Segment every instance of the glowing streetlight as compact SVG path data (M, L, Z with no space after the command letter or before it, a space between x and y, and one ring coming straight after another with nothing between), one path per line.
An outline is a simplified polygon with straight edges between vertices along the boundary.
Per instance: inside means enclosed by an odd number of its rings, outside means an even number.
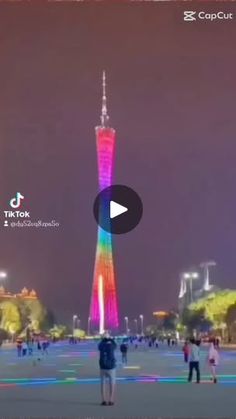
M204 282L203 287L204 291L209 291L212 287L212 285L210 285L209 276L209 267L211 267L216 266L216 262L212 260L210 260L205 262L204 262L200 264L200 267L203 268L204 274Z
M90 334L91 330L90 332L91 326L91 317L88 317L88 324L87 331L87 335L90 336Z
M141 313L139 317L140 318L141 326L141 334L143 337L144 333L144 323L143 325L144 321L144 317Z
M125 323L125 328L126 334L127 336L129 332L128 321L128 317L126 316L124 317Z
M73 335L74 337L74 332L76 328L78 316L77 315L73 315Z
M134 319L135 328L135 332L137 335L138 331L138 320L136 319Z
M7 273L4 271L0 271L0 280L5 280L7 277Z
M199 276L198 272L193 271L191 272L186 272L183 274L183 278L187 281L189 281L190 289L190 301L192 304L193 300L193 281L194 279L198 279L199 277Z

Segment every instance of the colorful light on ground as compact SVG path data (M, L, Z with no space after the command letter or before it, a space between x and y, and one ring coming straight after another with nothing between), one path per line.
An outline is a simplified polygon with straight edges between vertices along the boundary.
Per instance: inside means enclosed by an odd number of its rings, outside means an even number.
M0 379L0 387L13 388L17 386L38 386L53 385L84 384L97 384L101 381L98 377L84 378L68 377L63 379L51 378L24 378ZM134 383L147 383L170 384L185 384L189 386L189 383L187 383L186 377L167 377L151 376L147 375L145 376L135 376L117 377L118 382L130 384ZM218 384L228 385L232 385L236 386L236 375L223 375L218 377ZM213 384L209 376L203 376L202 379L201 384Z
M90 316L92 325L101 332L105 329L116 329L118 326L118 314L114 267L113 262L112 239L112 235L98 227L97 245L91 303L90 310ZM104 75L103 82L103 93L102 120L102 125L96 128L97 154L98 158L99 188L100 191L108 187L112 184L113 161L114 154L115 136L115 130L107 126L108 117L106 113L105 78ZM99 216L104 217L103 205L107 205L111 197L107 196L107 201L101 204ZM103 299L99 291L99 285L101 276L103 281Z

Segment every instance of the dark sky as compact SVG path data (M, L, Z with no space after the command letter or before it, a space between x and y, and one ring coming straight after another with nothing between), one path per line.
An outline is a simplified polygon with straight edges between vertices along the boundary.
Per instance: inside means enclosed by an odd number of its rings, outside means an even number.
M97 167L94 126L99 123L101 100L101 73L104 68L107 72L109 111L112 123L117 132L115 176L114 181L134 188L143 199L144 215L138 227L130 233L115 238L115 257L121 318L127 314L132 319L142 312L149 321L153 310L176 307L179 287L179 271L209 258L216 260L218 264L213 273L214 280L220 287L235 287L236 207L235 187L236 183L236 101L235 97L236 83L235 20L215 23L184 23L182 13L190 3L72 3L22 3L0 4L0 201L1 211L8 209L8 200L19 190L25 197L23 208L30 211L32 220L58 220L62 226L57 230L4 229L1 215L0 267L9 272L8 287L15 292L25 285L36 289L43 301L55 311L59 320L70 319L73 313L78 313L84 322L88 315L94 263L97 227L92 214L93 201L97 192ZM236 4L191 3L191 9L223 10L236 12Z

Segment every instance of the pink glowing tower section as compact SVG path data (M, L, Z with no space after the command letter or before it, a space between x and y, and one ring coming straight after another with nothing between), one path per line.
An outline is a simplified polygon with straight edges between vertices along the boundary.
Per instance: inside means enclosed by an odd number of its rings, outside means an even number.
M113 330L118 328L118 314L115 276L113 259L112 238L111 234L98 227L97 245L92 294L90 310L90 320L95 330L99 329L99 333L103 333L105 329ZM115 130L108 125L109 118L107 114L106 97L106 87L105 72L103 72L103 91L102 106L101 125L96 128L96 136L98 163L99 185L99 192L112 184L115 138ZM104 217L101 207L99 217Z

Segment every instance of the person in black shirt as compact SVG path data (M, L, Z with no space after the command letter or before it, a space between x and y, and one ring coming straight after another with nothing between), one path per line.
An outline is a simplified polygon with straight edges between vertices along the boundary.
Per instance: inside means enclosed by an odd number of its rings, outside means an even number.
M116 378L116 361L115 354L116 344L114 340L110 336L107 331L98 346L98 349L100 353L99 364L100 368L101 386L101 390L102 400L101 405L110 405L110 406L114 405L114 398ZM109 396L107 402L106 393L106 382L107 378L109 383Z

